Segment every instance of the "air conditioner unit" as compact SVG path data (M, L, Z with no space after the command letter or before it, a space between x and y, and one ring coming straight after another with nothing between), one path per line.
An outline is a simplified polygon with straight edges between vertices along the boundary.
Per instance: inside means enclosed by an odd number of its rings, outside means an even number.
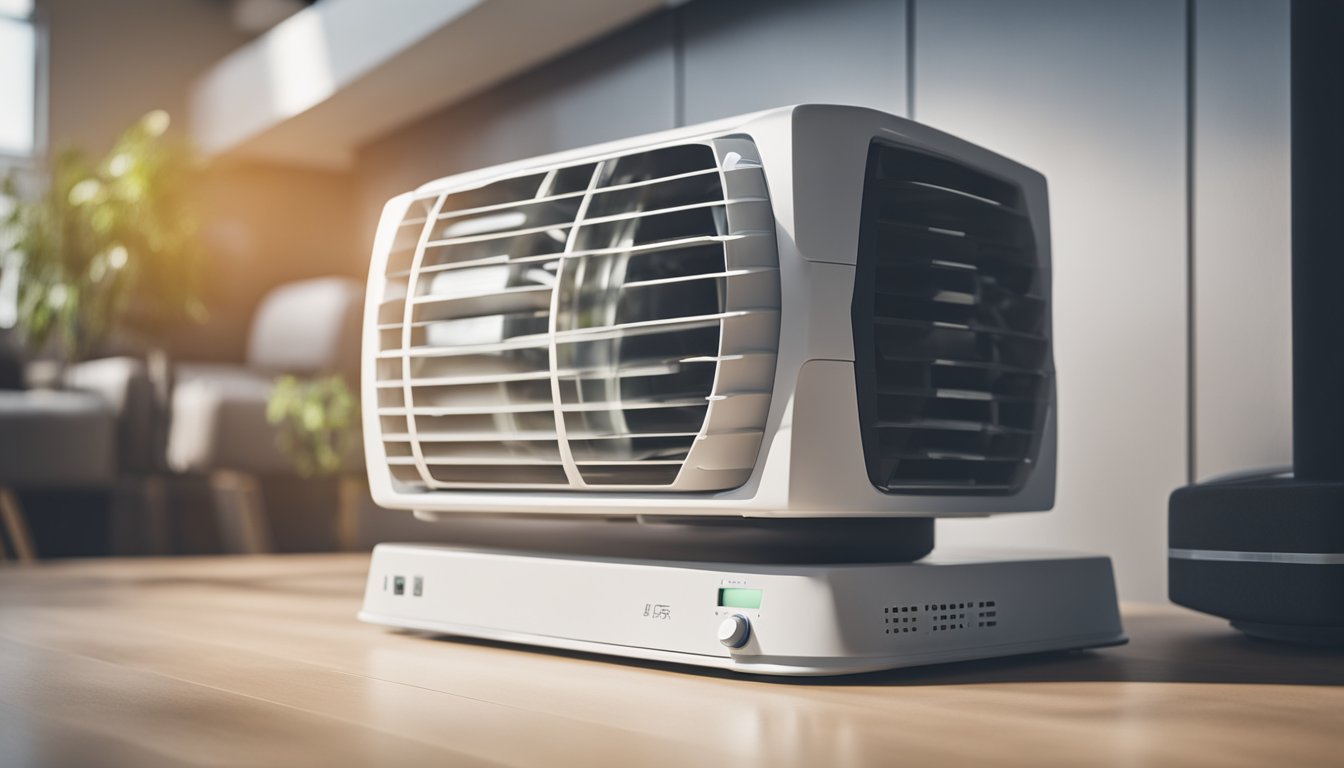
M915 561L932 547L932 518L1050 509L1055 485L1055 397L1051 347L1049 227L1045 179L1027 167L931 128L869 109L811 105L778 109L489 168L434 181L387 203L377 232L367 292L362 387L367 464L375 502L429 519L471 515L755 521L756 526L865 533L862 518L893 521L911 536L891 559ZM363 618L380 623L537 643L774 672L831 672L1115 642L1122 640L1109 564L1103 558L890 565L757 566L563 557L383 546L374 553ZM710 600L718 588L754 593L755 609ZM773 580L775 635L759 611L762 583ZM840 644L834 631L797 633L838 623L843 636L859 632L876 647ZM997 579L1015 585L987 602L981 585ZM584 593L573 586L613 578L620 584ZM524 621L511 606L547 604ZM759 631L710 624L750 620ZM456 587L475 581L492 585L474 592Z
M800 105L486 169L431 182L386 204L378 231L368 286L363 384L367 457L374 499L383 506L427 513L642 514L763 517L954 516L1049 509L1053 504L1055 425L1051 346L1049 227L1044 177L1018 163L922 125L867 109Z

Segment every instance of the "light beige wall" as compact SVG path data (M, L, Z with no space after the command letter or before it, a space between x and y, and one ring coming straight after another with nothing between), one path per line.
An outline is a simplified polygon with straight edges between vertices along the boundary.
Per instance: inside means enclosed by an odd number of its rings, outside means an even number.
M211 314L205 326L184 329L168 346L183 359L241 361L253 314L267 291L286 282L324 275L344 275L363 278L368 250L356 233L356 186L350 173L291 168L262 163L220 165L209 170L203 189L203 207L207 213L201 230L209 252L205 270L204 298Z

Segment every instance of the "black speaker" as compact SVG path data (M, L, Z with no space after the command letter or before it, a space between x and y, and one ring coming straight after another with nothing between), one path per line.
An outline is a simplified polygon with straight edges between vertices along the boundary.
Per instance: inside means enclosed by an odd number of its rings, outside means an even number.
M1293 372L1293 467L1290 472L1268 473L1188 486L1172 493L1169 505L1169 596L1173 602L1231 620L1233 626L1255 636L1305 643L1344 644L1344 296L1344 233L1339 224L1344 214L1344 44L1344 2L1333 0L1294 0L1291 7L1291 65Z

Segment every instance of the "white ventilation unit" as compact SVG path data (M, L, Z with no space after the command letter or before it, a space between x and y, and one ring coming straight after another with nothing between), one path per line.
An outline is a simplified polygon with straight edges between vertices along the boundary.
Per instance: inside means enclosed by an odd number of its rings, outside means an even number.
M516 526L483 522L522 550L382 544L374 549L361 619L396 627L768 674L832 674L1124 642L1109 561L1097 556L924 556L932 545L933 517L1048 509L1053 503L1055 434L1047 203L1044 178L1025 167L927 127L871 110L801 105L525 161L436 181L387 204L376 241L367 297L363 392L367 461L375 501L429 518L491 512L675 520L718 515L717 525L587 525L582 521L531 521L520 527L555 533L535 552Z
M1044 178L1019 164L924 126L867 109L801 105L519 162L438 180L388 202L378 230L368 286L363 381L367 461L375 500L430 516L457 511L603 515L856 516L946 516L1049 509L1053 502L1055 426L1050 336L1048 219Z

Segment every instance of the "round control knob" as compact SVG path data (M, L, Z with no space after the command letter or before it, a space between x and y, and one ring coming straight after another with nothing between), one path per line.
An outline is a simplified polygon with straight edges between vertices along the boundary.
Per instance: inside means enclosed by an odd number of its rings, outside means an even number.
M718 628L717 636L720 643L729 648L739 648L746 644L751 632L751 626L748 617L738 614L723 619Z

